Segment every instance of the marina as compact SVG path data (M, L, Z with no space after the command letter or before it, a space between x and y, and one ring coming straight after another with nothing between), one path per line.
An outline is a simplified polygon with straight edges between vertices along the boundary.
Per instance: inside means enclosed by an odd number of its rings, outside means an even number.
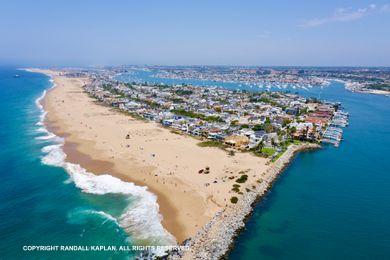
M333 144L337 148L342 140L343 133L343 129L341 128L345 128L348 124L348 119L349 115L348 112L340 111L335 111L332 119L329 124L329 125L326 129L323 134L323 138L321 140L322 143L328 143Z

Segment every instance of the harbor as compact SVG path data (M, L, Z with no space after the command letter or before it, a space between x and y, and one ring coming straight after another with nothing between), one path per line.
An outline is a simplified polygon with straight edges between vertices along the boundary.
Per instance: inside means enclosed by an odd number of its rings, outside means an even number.
M347 127L348 125L348 120L349 116L348 112L340 111L335 111L332 119L329 124L329 125L326 129L323 134L323 138L321 140L322 143L328 143L332 144L336 147L338 147L343 138L342 139L343 133L343 128Z

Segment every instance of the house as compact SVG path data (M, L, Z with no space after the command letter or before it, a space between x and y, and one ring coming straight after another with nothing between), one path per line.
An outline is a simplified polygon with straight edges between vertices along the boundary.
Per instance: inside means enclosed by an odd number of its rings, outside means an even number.
M173 124L173 120L171 119L164 119L162 122L163 125L166 126L171 126Z
M249 138L246 136L236 135L232 135L227 137L224 139L225 144L226 144L232 147L239 149L244 149L249 143Z
M291 107L289 108L288 108L285 110L286 114L290 115L294 115L294 116L298 115L299 111L299 108L297 107Z

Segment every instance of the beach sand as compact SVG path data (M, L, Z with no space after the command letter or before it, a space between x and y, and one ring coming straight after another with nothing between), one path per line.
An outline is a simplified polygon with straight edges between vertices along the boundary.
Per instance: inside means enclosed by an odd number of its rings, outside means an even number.
M268 170L272 165L268 159L256 157L249 153L236 152L234 156L230 156L227 152L219 148L201 147L197 145L200 141L192 137L178 134L160 126L156 123L137 120L110 107L103 106L90 97L83 91L82 86L89 80L85 78L70 78L63 76L59 71L31 70L37 72L45 73L53 77L56 87L48 92L42 104L48 113L45 122L48 128L57 135L65 138L64 150L67 155L67 161L79 164L89 171L98 174L108 173L125 181L133 182L137 185L147 186L150 191L157 195L161 213L163 217L162 224L180 242L195 235L198 230L210 221L217 212L231 206L230 198L235 195L240 199L241 195L231 190L236 179L245 171L248 176L248 181L241 185L240 189L244 194L255 186L258 180L267 178ZM210 167L210 174L199 174L198 170ZM130 139L125 139L128 134Z

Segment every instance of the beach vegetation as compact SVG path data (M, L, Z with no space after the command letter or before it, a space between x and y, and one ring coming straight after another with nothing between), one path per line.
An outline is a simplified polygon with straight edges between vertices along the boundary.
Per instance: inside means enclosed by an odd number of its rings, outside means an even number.
M238 183L245 183L247 181L248 177L248 175L244 174L240 176L236 181Z
M264 147L261 149L261 153L268 158L269 157L273 155L276 151L274 148L270 147Z
M277 160L284 154L285 150L283 151L278 153L272 158L272 162L275 162Z
M170 132L175 134L182 135L184 134L178 130L174 129L171 129Z
M241 191L240 190L239 187L233 187L232 190L233 191L237 193Z
M238 202L238 198L234 196L230 198L231 203L236 204Z
M213 147L224 148L224 144L222 142L216 141L205 141L197 143L198 146L203 147Z

